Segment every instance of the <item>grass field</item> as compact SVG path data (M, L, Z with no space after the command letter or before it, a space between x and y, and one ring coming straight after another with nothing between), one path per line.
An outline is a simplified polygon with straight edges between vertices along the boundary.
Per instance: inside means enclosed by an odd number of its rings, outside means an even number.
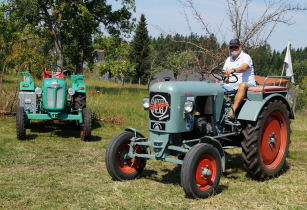
M83 143L79 138L79 133L72 124L60 122L34 122L31 130L27 130L29 140L21 141L16 140L15 117L0 117L0 209L22 209L26 208L45 209L78 209L82 208L99 209L237 209L307 209L307 117L303 114L297 114L296 119L291 123L292 129L290 152L288 159L289 170L277 178L262 182L255 181L247 177L242 167L242 161L240 155L240 149L228 150L229 154L226 173L222 176L219 189L220 193L207 199L199 200L187 199L180 185L180 167L174 164L156 161L149 161L141 178L130 181L120 182L112 180L105 169L104 156L107 145L112 138L126 127L134 127L147 134L146 128L147 116L140 104L141 99L147 95L146 87L129 85L123 87L116 84L93 81L89 83L88 106L92 108L95 114L95 118L92 141Z

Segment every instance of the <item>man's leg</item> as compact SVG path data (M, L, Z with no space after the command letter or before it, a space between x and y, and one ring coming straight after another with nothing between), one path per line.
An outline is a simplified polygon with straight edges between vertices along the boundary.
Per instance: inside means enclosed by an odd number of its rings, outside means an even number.
M244 82L240 83L239 87L235 96L233 108L233 109L235 113L237 109L243 100L245 96L246 92L248 88L248 84Z

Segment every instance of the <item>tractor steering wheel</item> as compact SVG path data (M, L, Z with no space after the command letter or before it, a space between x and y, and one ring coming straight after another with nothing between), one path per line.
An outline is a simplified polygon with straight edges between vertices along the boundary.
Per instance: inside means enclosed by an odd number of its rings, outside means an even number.
M65 68L55 64L50 64L49 67L49 69L53 72L61 72L66 75L71 75L72 73L72 71L67 69L63 69ZM60 69L60 71L57 70Z
M217 79L224 82L228 80L229 78L229 76L226 76L226 75L223 69L217 68L213 69L211 71L212 76ZM238 81L238 77L233 73L231 73L230 77L234 77L234 80L230 82L229 80L228 83L236 83Z
M48 67L48 69L52 71L53 72L63 72L63 67L60 66L55 64L50 64Z

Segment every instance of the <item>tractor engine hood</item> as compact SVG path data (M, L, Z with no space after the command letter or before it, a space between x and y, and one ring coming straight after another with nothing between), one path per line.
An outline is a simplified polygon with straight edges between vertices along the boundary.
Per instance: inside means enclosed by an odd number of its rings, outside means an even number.
M186 101L195 101L196 97L203 96L213 96L214 100L215 118L217 122L220 117L221 110L222 108L224 95L224 91L221 84L204 82L189 82L181 81L179 82L164 82L156 83L150 87L150 94L149 123L149 130L153 132L174 133L188 132L193 130L193 121L194 115L190 117L186 117L184 110L184 105Z
M171 95L175 94L179 96L187 96L188 94L192 96L199 96L214 95L218 95L219 93L223 93L224 91L221 84L204 82L192 81L187 82L187 81L175 81L171 82L161 82L153 84L150 88L150 92L163 92L173 94Z

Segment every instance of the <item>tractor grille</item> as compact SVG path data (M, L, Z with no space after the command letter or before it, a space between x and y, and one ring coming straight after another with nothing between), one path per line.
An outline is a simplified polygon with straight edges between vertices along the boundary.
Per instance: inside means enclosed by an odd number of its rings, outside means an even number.
M56 88L58 89L52 88L47 88L47 103L49 108L62 108L63 98L63 88ZM55 94L55 100L57 101L54 101L53 94Z
M170 118L171 100L171 98L169 94L167 93L163 93L151 92L150 95L150 120L161 121L168 121Z
M61 108L62 107L63 99L63 88L59 88L58 90L57 88L57 95L56 99L57 97L56 108Z
M54 107L53 96L53 88L48 88L47 91L47 101L48 107L53 108Z

